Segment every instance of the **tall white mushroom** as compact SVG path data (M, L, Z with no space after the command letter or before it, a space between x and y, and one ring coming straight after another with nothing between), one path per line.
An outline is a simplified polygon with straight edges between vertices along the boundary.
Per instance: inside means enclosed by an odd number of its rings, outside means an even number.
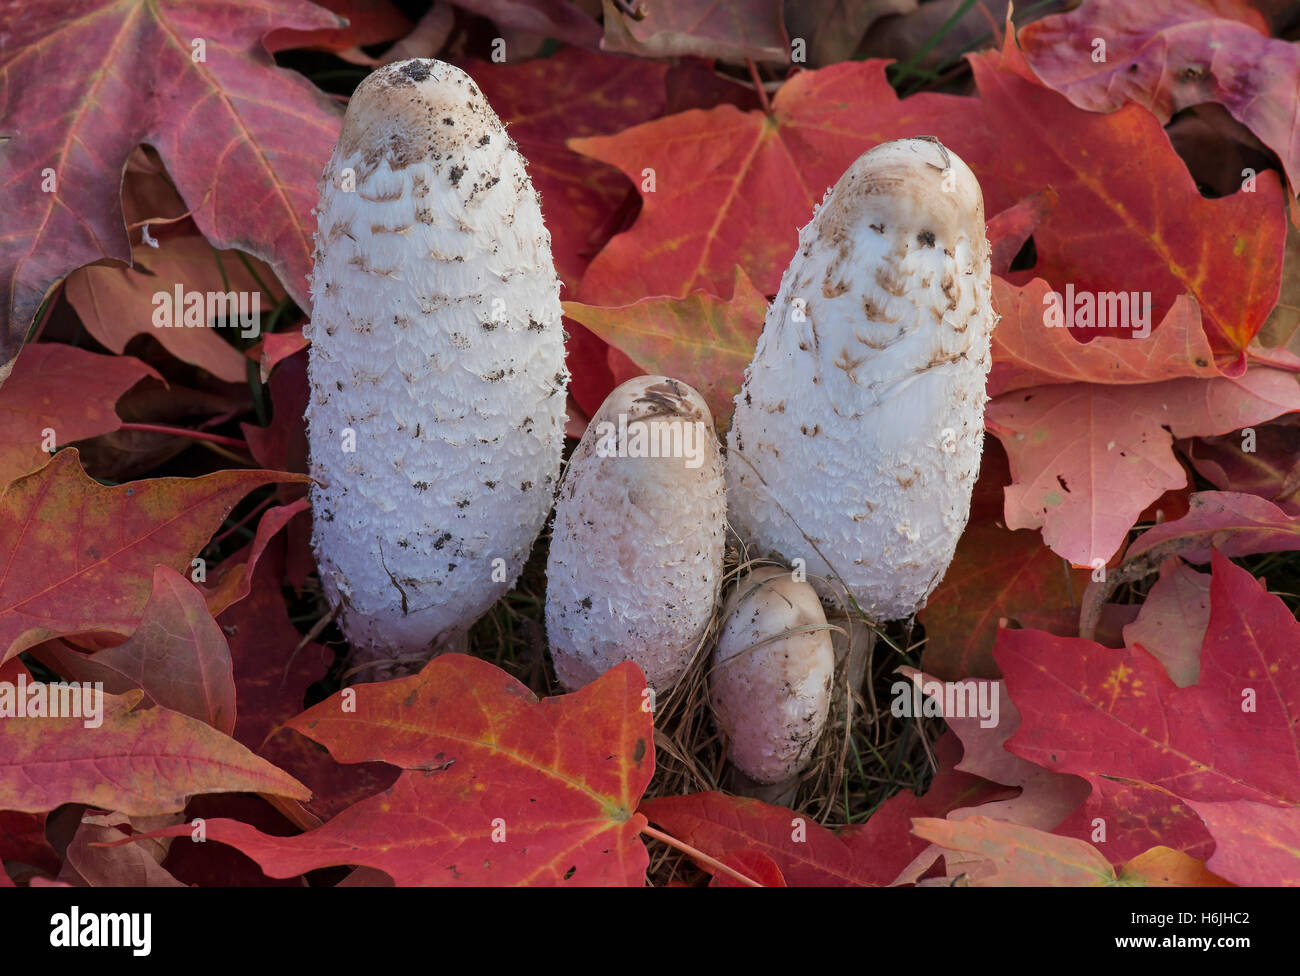
M905 139L879 145L856 160L827 195L800 237L741 388L728 438L726 470L730 522L756 555L776 555L786 562L800 559L825 600L836 592L817 577L842 580L867 615L879 621L908 617L922 606L943 577L967 520L982 449L991 334L996 318L991 306L989 253L980 185L963 161L933 139Z
M567 385L557 279L538 199L516 147L472 78L450 64L417 58L375 70L358 88L350 102L336 148L321 178L310 328L311 399L307 413L312 462L313 542L325 595L336 608L356 662L422 658L456 639L514 583L550 509L560 469Z
M546 628L557 675L565 687L574 691L624 659L636 662L656 692L669 690L689 665L708 628L721 583L725 535L725 495L720 451L708 406L698 392L682 382L661 376L642 376L623 383L606 398L571 457L558 498L547 566Z

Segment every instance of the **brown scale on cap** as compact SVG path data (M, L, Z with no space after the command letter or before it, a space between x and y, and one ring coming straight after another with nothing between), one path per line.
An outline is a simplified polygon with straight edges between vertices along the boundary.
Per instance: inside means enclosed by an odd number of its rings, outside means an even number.
M632 401L627 416L629 421L643 421L661 417L669 417L690 420L701 420L712 426L712 417L707 407L694 392L674 379L666 379L647 386L642 394Z
M498 137L505 139L505 131L472 78L454 67L430 60L414 60L381 67L366 78L351 97L338 143L345 157L362 152L358 175L361 179L386 159L392 169L402 169L428 158L456 160L455 167L464 173L464 161L472 149L482 149Z
M912 152L889 159L888 166L863 155L846 172L817 216L824 241L843 250L847 260L858 221L868 211L876 217L870 227L883 235L892 226L922 227L911 240L899 244L920 247L949 247L958 236L973 236L974 228L984 226L984 205L978 184L957 180L953 191L944 190L945 178L951 165L949 154L937 141L910 140Z

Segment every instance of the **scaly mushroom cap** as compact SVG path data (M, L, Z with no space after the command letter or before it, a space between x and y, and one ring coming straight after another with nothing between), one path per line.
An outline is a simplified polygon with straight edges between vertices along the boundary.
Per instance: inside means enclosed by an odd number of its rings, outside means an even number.
M835 660L827 622L817 593L808 583L796 581L787 568L767 566L754 570L741 579L724 606L723 625L709 673L710 699L717 724L727 738L727 758L750 779L769 784L780 782L800 771L811 756L828 717Z
M473 80L453 65L413 59L378 69L361 84L349 104L338 143L321 179L311 317L309 432L313 477L314 545L323 587L358 658L420 654L462 632L513 584L549 511L560 470L567 385L557 279L537 197L517 149Z
M710 411L699 393L684 383L661 376L645 376L626 381L608 396L573 453L558 499L547 567L546 627L557 675L566 689L578 689L623 660L635 660L657 692L669 690L690 662L709 624L720 586L725 536L725 499L721 458Z
M943 577L967 520L982 449L991 334L996 318L991 305L989 253L980 187L964 161L932 139L905 139L877 146L852 164L800 233L798 250L786 272L739 394L729 435L726 469L730 522L756 555L775 555L787 562L802 558L823 599L834 599L840 589L818 577L841 578L867 613L879 620L906 618L920 608Z

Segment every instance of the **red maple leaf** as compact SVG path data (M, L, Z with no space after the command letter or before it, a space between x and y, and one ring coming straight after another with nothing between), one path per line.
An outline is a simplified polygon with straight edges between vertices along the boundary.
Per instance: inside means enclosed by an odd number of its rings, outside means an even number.
M0 116L5 119L6 150L0 156L0 185L5 187L6 230L0 239L5 298L0 314L0 365L11 360L49 288L74 269L108 257L130 264L131 250L122 216L121 173L129 155L143 142L156 148L203 235L218 248L237 247L269 262L300 306L307 307L306 276L310 268L317 182L338 131L340 114L303 76L276 68L261 41L272 28L314 29L338 27L335 16L303 0L246 3L223 0L201 5L69 0L53 0L28 9L11 7L0 28L7 41L0 62ZM48 65L88 50L98 52L95 71L50 85Z
M577 693L538 701L524 686L487 662L453 653L438 658L413 677L345 689L286 724L326 746L339 762L384 761L404 769L392 788L349 807L319 828L294 837L272 837L236 820L218 819L206 822L206 838L235 846L258 862L270 877L286 877L328 865L367 865L386 872L400 885L501 884L643 885L648 856L637 835L646 821L635 809L653 770L652 718L643 707L645 680L633 663L621 664ZM159 833L176 837L190 830L185 827Z
M1300 662L1291 651L1300 644L1300 625L1279 599L1268 594L1252 576L1215 551L1210 595L1211 614L1202 649L1198 683L1179 689L1152 656L1139 649L1109 650L1087 640L1052 637L1035 631L1001 631L994 653L1023 721L1006 748L1050 770L1081 775L1098 787L1104 779L1128 779L1149 783L1190 802L1243 800L1276 805L1300 804L1300 755L1294 734L1300 700Z

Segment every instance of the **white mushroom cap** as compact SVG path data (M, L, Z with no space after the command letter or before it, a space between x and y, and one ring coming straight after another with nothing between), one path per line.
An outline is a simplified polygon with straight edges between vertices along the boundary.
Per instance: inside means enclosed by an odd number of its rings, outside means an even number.
M800 246L782 281L739 395L728 439L727 474L730 522L755 555L775 555L788 562L801 558L824 599L834 599L839 588L819 579L840 577L869 616L882 620L908 617L922 606L945 572L966 522L983 444L985 388L995 316L991 303L989 253L980 187L964 161L931 139L905 139L875 147L851 165L800 233Z
M517 149L473 80L458 68L434 60L410 60L377 69L357 88L320 184L309 367L312 394L307 413L312 462L313 543L326 597L342 610L341 625L359 659L421 654L460 635L514 583L546 519L560 471L567 384L557 279L538 199Z
M709 409L699 393L682 382L662 376L642 376L623 383L608 396L573 453L557 503L547 568L546 626L557 675L566 688L575 690L626 659L637 663L656 692L669 690L692 660L710 623L721 581L725 536L725 496L720 452Z
M716 721L727 738L727 759L748 777L761 783L778 783L800 771L808 761L825 726L830 704L835 661L826 619L816 591L805 582L796 581L788 569L770 566L757 569L743 577L728 599L723 612L724 623L709 674L710 697Z

